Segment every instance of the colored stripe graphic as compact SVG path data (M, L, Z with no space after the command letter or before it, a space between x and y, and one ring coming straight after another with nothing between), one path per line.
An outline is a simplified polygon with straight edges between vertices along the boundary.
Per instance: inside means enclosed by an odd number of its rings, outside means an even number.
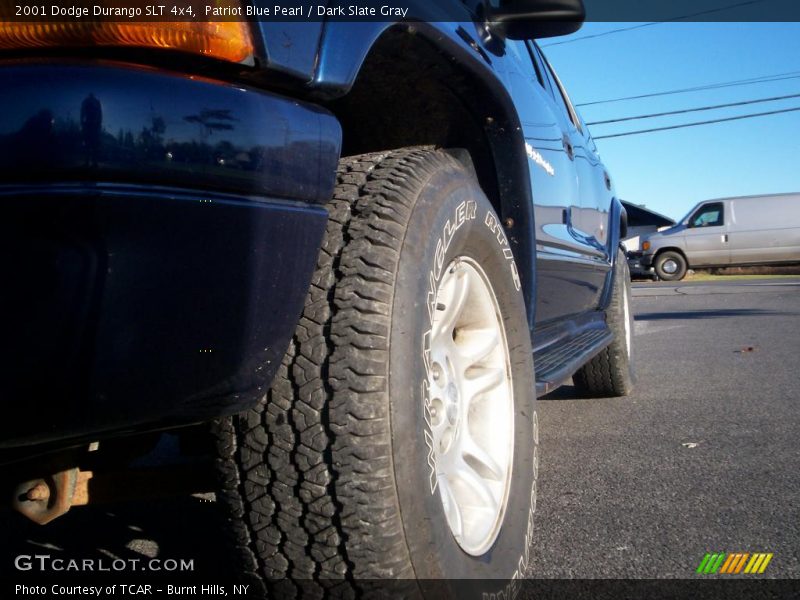
M713 553L709 559L709 560L704 569L703 573L706 574L712 573L711 572L719 556L719 554L715 553Z
M765 571L774 554L763 552L752 554L748 552L733 552L729 554L725 552L706 552L695 573L706 575L713 575L717 573L721 575L738 575L744 569L745 574L760 575Z
M745 554L743 553L738 553L737 552L736 557L731 566L728 572L729 574L733 574L737 568L738 568L741 563L743 558L745 558Z
M752 555L752 557L744 571L745 574L749 574L753 572L753 569L756 565L761 559L762 555L758 553Z
M763 574L766 569L767 566L771 560L774 554L770 553L766 554L764 559L758 571L759 574Z
M750 553L744 553L741 557L734 569L731 570L731 572L737 574L741 571L747 560L750 555L748 554Z
M721 555L717 553L713 553L704 571L705 574L710 574L717 571L715 567L717 561L720 556Z
M740 574L744 568L744 574L763 574L774 555L770 553L706 553L700 563L696 570L696 574Z
M716 574L721 566L726 557L726 553L719 553L717 558L715 562L710 562L706 570L706 574Z
M720 572L721 573L728 573L732 567L737 561L739 554L729 554L727 559L724 563Z
M713 572L714 573L718 572L718 571L721 567L727 555L726 553L721 553Z
M711 555L708 553L706 553L696 571L699 574L704 573L704 570L706 566L710 559Z

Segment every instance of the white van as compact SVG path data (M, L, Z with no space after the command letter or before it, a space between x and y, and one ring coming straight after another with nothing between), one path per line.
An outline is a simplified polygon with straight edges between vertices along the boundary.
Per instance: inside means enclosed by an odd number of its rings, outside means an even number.
M689 268L800 263L800 193L717 199L701 202L673 227L650 235L642 240L642 265L648 268L652 266L660 279L667 280L681 280Z

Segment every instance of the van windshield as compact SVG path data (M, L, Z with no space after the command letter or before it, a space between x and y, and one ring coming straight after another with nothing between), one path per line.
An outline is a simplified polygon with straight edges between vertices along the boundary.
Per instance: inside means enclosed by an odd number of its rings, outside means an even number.
M681 224L687 222L689 219L696 211L701 204L696 204L698 205L693 206L690 210L677 221L676 222L677 224Z

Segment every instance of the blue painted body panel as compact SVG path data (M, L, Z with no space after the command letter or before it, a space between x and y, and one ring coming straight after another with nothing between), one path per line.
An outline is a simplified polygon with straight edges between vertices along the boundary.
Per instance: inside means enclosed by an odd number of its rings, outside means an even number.
M91 184L0 186L0 207L3 215L0 239L0 263L7 285L0 299L0 321L6 347L1 365L3 407L14 407L0 423L0 448L55 441L81 441L118 432L195 422L251 407L264 392L279 365L300 313L328 215L322 207L284 201L159 188Z
M273 376L300 312L325 224L324 202L330 197L343 134L339 123L322 105L348 94L373 46L390 30L414 36L447 57L474 89L470 111L482 122L496 168L501 218L515 224L507 231L522 277L534 347L542 348L585 326L596 326L607 306L619 237L620 205L587 130L568 116L554 79L535 46L490 36L476 16L480 2L450 0L464 20L436 22L437 3L419 0L410 4L415 23L254 22L258 53L255 67L224 82L147 67L90 60L0 60L0 207L3 211L2 259L19 293L3 296L2 319L16 337L17 356L3 360L3 404L34 398L0 429L0 448L48 443L76 443L122 431L138 431L194 422L249 407ZM41 413L52 426L42 427Z
M36 62L13 61L0 67L0 261L6 281L0 299L0 328L5 334L0 370L2 406L10 409L0 425L0 449L77 444L115 434L197 422L250 407L264 393L285 352L303 304L328 215L321 204L331 196L341 140L339 123L322 108L242 86L121 64L64 61Z
M438 2L410 0L407 22L388 22L332 20L321 23L258 23L266 52L263 63L282 73L293 73L298 81L297 93L322 103L348 94L373 46L390 30L402 29L434 46L489 93L496 104L483 115L494 123L487 127L499 173L504 215L512 218L516 225L509 235L523 277L532 333L539 326L593 310L603 310L606 284L615 253L608 251L609 232L618 226L610 212L615 189L606 185L606 172L584 124L579 131L560 108L556 84L546 73L547 67L539 57L537 66L543 73L544 85L537 84L534 60L523 42L489 36L479 18L482 3L477 0L445 0ZM549 176L529 154L531 148L556 172ZM567 136L575 154L569 158L562 143ZM319 48L315 60L297 49ZM462 15L463 21L453 21L455 15Z
M248 87L129 65L100 62L50 61L43 63L31 61L0 65L0 178L3 182L92 181L188 186L198 189L267 196L322 203L331 196L341 134L337 121L321 108Z
M477 21L478 2L452 2L460 7L447 9L450 16L458 9L464 14L464 22L437 22L430 17L433 10L443 10L443 3L410 2L411 17L421 21L414 24L334 21L326 23L318 41L316 28L312 33L296 30L292 45L319 43L320 52L314 73L305 72L304 93L323 100L347 95L372 47L390 29L402 28L434 45L491 93L499 110L485 112L493 120L494 128L487 127L487 135L494 138L495 163L505 171L498 177L507 194L502 202L516 205L507 209L517 226L509 233L523 276L533 337L538 326L544 336L553 322L572 319L588 311L604 310L608 284L616 250L609 248L610 234L619 227L618 216L610 212L616 193L583 122L579 130L563 110L557 86L541 58L535 58L523 42L491 38ZM565 151L564 138L569 140L573 150L572 158ZM543 85L537 81L536 68L542 73ZM533 339L535 345L549 341ZM551 175L541 165L553 168ZM532 159L532 150L541 160Z

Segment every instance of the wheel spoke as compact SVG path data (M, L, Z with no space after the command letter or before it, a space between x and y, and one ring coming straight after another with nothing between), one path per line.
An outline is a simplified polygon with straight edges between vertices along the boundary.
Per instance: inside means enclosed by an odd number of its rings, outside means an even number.
M437 305L437 311L441 311L441 320L435 324L435 331L432 337L437 338L441 336L452 336L452 332L458 319L461 315L469 293L469 278L467 272L462 271L456 272L452 282L453 289L451 297L446 304L441 304Z
M485 359L498 345L501 341L499 333L496 328L462 330L458 332L456 342L454 345L455 349L464 368L467 368Z
M485 479L478 473L467 463L463 459L459 459L459 467L455 474L472 492L479 503L474 506L496 510L497 504L493 494ZM471 506L474 504L466 504Z
M445 500L445 511L454 537L459 538L463 536L463 519L460 508L454 496L447 477L440 475L438 478L438 485Z
M482 466L490 477L497 481L501 481L505 474L503 470L491 456L484 449L480 447L468 432L462 432L461 448L462 454L470 457Z
M463 382L463 392L467 403L470 403L479 395L494 389L504 382L506 375L504 369L499 368L473 367L467 372Z

